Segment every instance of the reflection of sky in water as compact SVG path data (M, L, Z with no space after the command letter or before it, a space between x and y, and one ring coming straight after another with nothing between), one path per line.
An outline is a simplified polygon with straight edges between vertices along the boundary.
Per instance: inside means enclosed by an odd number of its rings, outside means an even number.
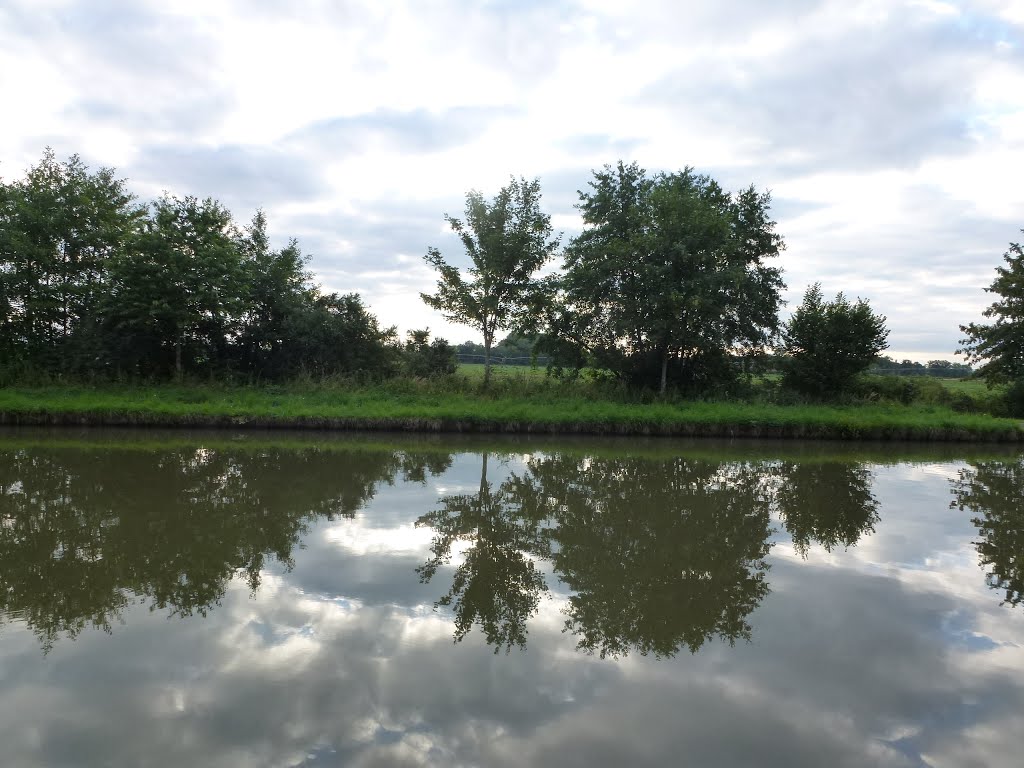
M447 472L426 482L384 484L357 517L313 524L291 571L272 565L255 596L238 580L206 618L171 619L142 605L129 609L110 635L90 630L42 655L33 634L15 624L0 628L0 763L20 766L121 765L299 766L462 765L612 766L629 765L926 766L1017 765L1024 715L1024 612L999 605L1000 595L986 587L972 543L978 534L967 514L948 508L956 464L874 466L874 492L880 503L877 531L847 549L794 551L784 532L776 533L767 576L772 592L751 615L752 641L733 647L714 640L693 656L684 650L670 661L638 656L605 661L576 652L574 637L562 632L566 592L547 574L552 590L529 625L528 650L494 654L476 630L455 645L449 615L432 604L446 588L443 576L421 584L414 569L428 557L432 533L413 524L444 493L473 493L479 485L480 456L462 453ZM518 460L490 466L492 484L524 466Z

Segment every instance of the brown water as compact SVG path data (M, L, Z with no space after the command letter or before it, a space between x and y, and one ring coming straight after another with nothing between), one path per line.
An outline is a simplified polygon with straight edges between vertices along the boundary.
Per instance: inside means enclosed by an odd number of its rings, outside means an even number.
M1024 725L1024 485L1024 459L1019 450L968 446L880 446L742 442L580 441L25 430L0 432L0 766L470 766L1017 766Z

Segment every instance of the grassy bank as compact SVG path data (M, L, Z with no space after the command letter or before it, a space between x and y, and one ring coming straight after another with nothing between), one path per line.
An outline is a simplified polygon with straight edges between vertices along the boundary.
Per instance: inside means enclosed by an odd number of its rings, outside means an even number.
M1024 440L1024 423L930 405L875 404L842 406L723 402L631 402L622 397L602 396L599 391L566 386L504 387L487 396L471 389L405 381L376 386L344 384L277 387L173 386L133 387L14 387L0 390L0 423L30 425L175 426L352 429L453 432L500 432L566 434L713 436L907 440Z

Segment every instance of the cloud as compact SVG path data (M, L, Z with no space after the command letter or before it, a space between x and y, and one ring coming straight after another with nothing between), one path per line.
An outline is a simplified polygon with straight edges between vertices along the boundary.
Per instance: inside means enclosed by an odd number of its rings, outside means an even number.
M982 291L1008 241L1016 237L1024 196L1017 181L1024 172L1024 64L1019 3L1008 0L885 2L881 0L730 0L709 5L652 0L628 6L606 0L513 3L440 0L434 3L301 0L295 3L87 3L76 0L11 0L0 7L0 95L18 117L0 124L0 166L8 178L36 160L47 143L63 156L78 152L93 166L115 166L143 198L167 191L219 197L243 220L262 205L281 241L294 235L315 255L312 266L330 288L359 287L385 325L429 326L454 339L475 336L471 328L450 326L415 297L433 281L406 268L432 244L462 255L443 235L442 213L459 213L470 188L491 196L511 175L541 178L545 207L570 238L581 224L574 206L593 169L621 158L657 171L692 165L734 190L751 183L774 191L779 228L790 246L782 261L793 300L808 282L878 300L892 327L892 355L920 358L951 355L960 325L978 318L987 298Z
M844 14L822 12L796 22L787 45L770 56L740 48L732 56L711 53L647 86L641 98L673 110L682 119L701 124L706 131L724 131L742 145L747 142L758 155L759 174L779 178L831 170L913 167L929 155L970 151L973 146L967 126L972 107L972 87L997 41L986 35L964 35L956 20L903 5L860 19L856 3Z

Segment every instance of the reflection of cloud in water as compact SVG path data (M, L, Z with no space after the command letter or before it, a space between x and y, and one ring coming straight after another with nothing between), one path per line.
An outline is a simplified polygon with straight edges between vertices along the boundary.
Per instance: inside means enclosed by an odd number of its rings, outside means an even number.
M947 595L904 588L893 578L855 576L841 569L781 563L773 570L774 592L755 615L754 641L731 649L720 643L664 663L635 656L618 662L580 655L560 629L557 607L544 607L531 631L530 652L495 657L482 642L451 643L452 623L429 609L367 606L297 592L285 576L280 587L252 598L241 585L230 589L221 610L207 618L176 622L175 638L167 637L165 619L142 611L129 617L132 632L88 635L57 647L47 660L16 631L2 640L12 672L0 696L0 736L12 765L50 765L92 759L131 764L146 755L152 765L296 765L316 753L311 765L409 764L566 765L666 765L684 759L694 765L886 766L955 764L967 738L984 764L1007 764L1013 742L993 726L1024 703L1024 690L1005 673L1022 667L1021 649L1004 642L1020 635L1016 614L991 615L993 648L968 647L959 639L965 632L980 635L972 608ZM37 666L54 663L74 672L71 679L46 679ZM955 633L944 618L956 616Z
M1024 611L1008 609L984 583L972 542L978 535L967 514L949 510L949 473L910 467L872 467L872 490L881 504L880 522L853 543L825 550L817 537L821 520L806 520L812 533L803 552L776 534L766 577L772 591L750 612L751 640L732 647L711 638L697 651L663 661L638 656L606 661L576 652L576 637L562 632L569 592L550 568L543 572L551 588L529 620L529 651L495 656L478 631L455 645L450 613L431 606L445 587L420 584L414 570L429 555L432 531L413 522L438 504L439 486L480 488L480 456L462 455L440 479L379 486L369 504L353 518L311 521L291 571L274 563L262 569L255 596L243 582L233 581L208 616L172 620L141 605L129 606L110 636L92 630L57 644L45 658L32 634L17 624L0 630L0 741L4 760L14 765L115 764L246 766L309 765L581 765L950 766L1015 764L1024 705ZM654 514L626 505L622 517L588 518L586 486L577 494L580 537L601 523L654 525ZM497 486L527 466L494 463L489 480ZM448 580L464 558L458 542L443 574ZM650 541L663 544L676 519L670 514ZM726 476L717 487L741 490L745 487ZM606 458L570 465L589 472ZM637 558L620 562L644 565L646 549ZM545 558L524 555L540 568Z
M363 555L374 553L419 553L426 554L429 550L431 532L410 524L387 528L370 526L362 515L354 519L338 521L329 527L324 533L324 539L337 545L350 554Z

